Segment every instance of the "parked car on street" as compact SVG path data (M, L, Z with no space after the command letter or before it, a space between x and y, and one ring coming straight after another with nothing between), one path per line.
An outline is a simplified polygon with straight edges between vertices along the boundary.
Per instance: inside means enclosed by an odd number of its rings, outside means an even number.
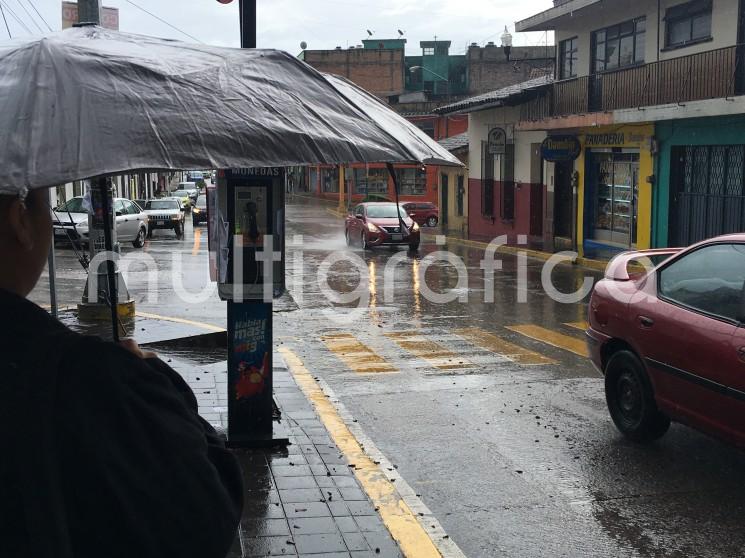
M156 229L170 229L174 231L177 237L182 238L184 231L184 227L185 217L182 208L181 202L179 198L164 198L151 200L146 203L145 210L149 218L150 228L149 226L148 237L152 237L152 231Z
M620 254L610 262L604 279L597 283L591 296L587 334L589 351L593 362L605 375L606 400L613 421L622 433L635 441L650 441L664 435L672 419L745 447L745 281L745 233L714 238L683 249L661 249ZM644 259L652 260L649 271L634 264ZM665 259L660 263L654 262L655 258Z
M430 202L407 202L402 205L410 217L420 225L425 225L431 227L436 226L439 221L439 210L437 206Z
M345 237L348 246L358 242L364 250L376 246L407 245L410 250L417 250L420 243L420 232L418 224L410 218L402 206L398 206L394 203L376 202L358 204L345 220Z
M206 223L208 221L207 206L207 196L204 194L199 195L193 208L192 209L192 222L194 227L195 227L202 223Z
M53 220L54 237L56 241L68 241L77 242L87 245L89 241L88 212L84 205L84 197L74 197L67 202L54 209ZM117 238L118 242L131 242L135 248L142 248L149 230L148 216L136 203L124 198L114 198L114 206Z

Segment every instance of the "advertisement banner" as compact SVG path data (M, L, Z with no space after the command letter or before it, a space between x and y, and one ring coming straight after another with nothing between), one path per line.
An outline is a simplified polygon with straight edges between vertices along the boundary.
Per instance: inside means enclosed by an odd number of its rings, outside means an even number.
M272 305L261 302L238 303L228 302L228 414L228 437L231 442L262 439L272 435L273 394L272 389Z

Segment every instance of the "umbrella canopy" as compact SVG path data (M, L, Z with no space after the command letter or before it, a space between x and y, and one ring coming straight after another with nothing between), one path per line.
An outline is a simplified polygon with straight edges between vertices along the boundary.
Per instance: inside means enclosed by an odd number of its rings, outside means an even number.
M68 29L39 38L16 40L0 44L0 166L4 170L0 192L10 193L104 175L140 170L223 168L364 162L412 162L461 166L459 161L411 124L357 86L339 77L325 76L283 51L222 48L117 32L93 26Z

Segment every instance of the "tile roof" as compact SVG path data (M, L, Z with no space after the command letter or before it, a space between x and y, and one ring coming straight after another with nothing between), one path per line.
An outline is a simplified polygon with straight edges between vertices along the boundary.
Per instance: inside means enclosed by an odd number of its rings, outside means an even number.
M436 108L433 112L444 114L458 112L468 112L482 105L498 106L502 106L506 100L521 95L530 90L537 89L548 86L554 81L553 76L549 74L500 89L464 99L454 103Z
M469 146L468 132L464 132L438 141L439 145L451 152Z

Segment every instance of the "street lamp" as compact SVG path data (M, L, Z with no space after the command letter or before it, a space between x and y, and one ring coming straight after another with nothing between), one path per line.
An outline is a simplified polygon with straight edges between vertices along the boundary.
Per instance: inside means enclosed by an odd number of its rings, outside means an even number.
M428 68L421 66L412 66L409 70L412 74L419 70L425 70L429 72L438 78L446 83L446 91L447 99L450 100L450 83L449 79L435 72Z

